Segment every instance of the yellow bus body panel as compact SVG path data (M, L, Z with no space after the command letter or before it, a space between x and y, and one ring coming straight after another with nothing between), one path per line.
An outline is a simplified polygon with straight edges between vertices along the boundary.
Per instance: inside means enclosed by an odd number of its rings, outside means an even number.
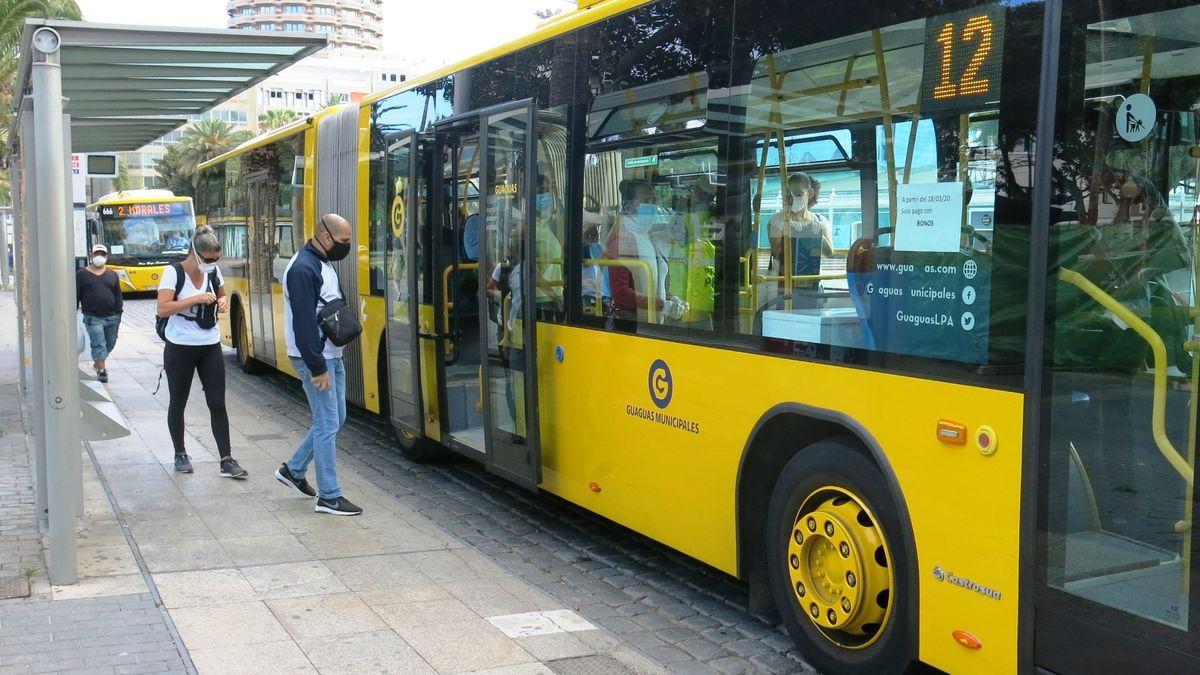
M386 309L383 297L371 296L370 244L369 179L371 106L363 106L358 109L357 160L357 175L358 187L355 213L351 217L356 229L357 277L360 319L364 331L359 339L362 357L362 367L363 395L366 408L372 412L379 413L381 384L378 363L380 345L386 323Z
M107 267L113 271L124 270L129 279L128 284L123 278L120 282L122 292L152 292L157 291L165 265L147 266L111 266Z
M689 345L587 329L538 324L539 398L542 436L543 488L729 573L737 574L736 499L739 463L754 426L771 408L788 401L840 412L859 422L882 448L904 495L916 543L921 660L949 672L1012 672L1016 666L1017 603L1022 414L1023 398L1020 394L858 369ZM998 451L984 457L970 440L965 446L939 443L934 430L942 418L966 425L972 438L982 424L995 430ZM649 370L657 358L666 361L674 382L667 408L659 410L649 396ZM934 567L1000 592L1000 600L934 578ZM952 640L953 630L966 630L981 639L984 649L969 651ZM671 416L671 425L633 415L630 406ZM557 347L563 348L563 361L554 358Z
M386 311L384 299L378 296L360 295L360 310L363 332L359 339L361 347L363 370L364 399L368 410L375 413L380 413L380 377L378 366L379 352L386 323Z

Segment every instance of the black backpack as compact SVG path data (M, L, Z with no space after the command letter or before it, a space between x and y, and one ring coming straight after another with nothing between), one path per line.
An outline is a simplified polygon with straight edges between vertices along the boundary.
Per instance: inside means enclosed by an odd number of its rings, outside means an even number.
M176 278L172 301L177 300L182 289L186 274L180 262L172 263L171 267L175 270ZM186 320L197 321L203 328L211 328L215 323L215 305L210 308L206 308L206 312L211 311L212 317L205 316L197 317L179 315ZM165 333L170 316L165 317L155 316L155 327L158 337L165 342L167 341ZM208 275L208 288L216 288L218 283L215 271Z

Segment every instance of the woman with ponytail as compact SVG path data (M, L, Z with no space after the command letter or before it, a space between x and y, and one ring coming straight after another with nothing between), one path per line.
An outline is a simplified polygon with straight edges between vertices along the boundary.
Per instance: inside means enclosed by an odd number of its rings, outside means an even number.
M231 456L229 422L225 404L225 371L216 314L228 310L228 299L217 263L221 256L221 243L210 227L200 226L192 239L190 253L185 260L165 268L158 288L157 315L166 318L163 362L169 389L168 425L175 453L175 471L190 474L193 470L184 442L184 415L194 374L198 374L209 410L212 430L220 456L220 475L232 478L245 478L247 474Z

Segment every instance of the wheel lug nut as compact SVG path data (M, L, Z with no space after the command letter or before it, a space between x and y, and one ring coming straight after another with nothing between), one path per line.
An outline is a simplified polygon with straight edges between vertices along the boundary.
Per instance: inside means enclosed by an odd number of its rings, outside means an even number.
M804 597L806 590L804 584L801 582L796 582L796 591L799 597Z
M841 604L842 609L848 614L851 610L852 605L848 598L843 598Z
M815 532L817 527L816 521L814 517L809 517L806 521L806 525L810 531Z
M790 555L790 563L793 569L799 569L800 565L800 561L797 555Z
M845 542L841 542L839 546L839 551L843 558L848 558L850 555L850 549L849 545Z
M854 587L856 585L857 581L855 574L852 572L846 572L846 579L847 583L850 587Z
M820 613L818 606L815 603L810 606L810 612L813 618L818 618Z
M825 533L829 536L834 536L834 525L830 522L825 522L824 529Z
M803 540L804 538L802 533L798 528L794 533L794 537L796 544L800 545L803 544Z
M836 612L832 609L830 609L827 615L830 625L837 623L837 617Z

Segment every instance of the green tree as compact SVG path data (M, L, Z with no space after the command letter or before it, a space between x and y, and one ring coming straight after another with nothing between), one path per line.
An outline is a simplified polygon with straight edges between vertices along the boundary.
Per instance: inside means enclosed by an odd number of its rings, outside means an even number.
M82 16L79 8L74 0L0 0L0 155L4 161L0 162L0 205L11 205L11 181L7 168L8 128L13 111L15 79L20 57L19 49L24 24L27 18L52 18L80 20Z
M251 137L251 132L244 130L236 130L229 124L220 120L206 119L194 123L185 128L179 141L167 146L165 153L156 161L157 185L180 196L194 196L198 182L197 166L233 148Z
M259 115L258 119L260 130L264 132L284 126L296 120L300 117L294 110L288 109L269 109L264 113Z
M194 123L185 128L179 144L180 148L178 155L179 162L178 166L180 173L187 177L193 187L197 186L197 169L200 164L229 150L250 138L252 134L246 130L235 130L229 123L216 119L205 119Z
M132 177L129 174L128 164L122 158L118 164L118 175L113 182L113 189L117 191L122 191L135 189ZM137 187L141 187L139 184Z
M178 142L167 146L165 153L156 160L155 168L157 173L156 186L171 191L178 196L194 196L194 189L190 175L185 174L182 168L182 146Z

